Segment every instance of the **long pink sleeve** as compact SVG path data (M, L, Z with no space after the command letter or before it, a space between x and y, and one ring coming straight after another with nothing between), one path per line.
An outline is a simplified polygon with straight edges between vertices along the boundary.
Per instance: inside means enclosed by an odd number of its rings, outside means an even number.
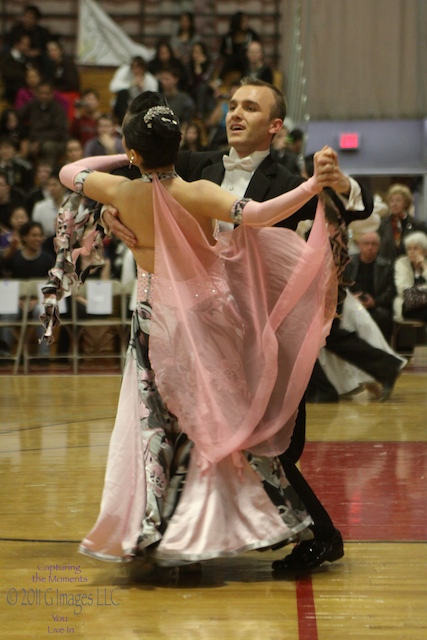
M88 157L63 166L60 171L59 176L61 183L68 188L75 191L75 178L81 171L97 171L110 172L115 169L122 167L129 163L129 160L126 154L114 154L116 155L96 156Z
M316 182L314 178L311 178L291 191L261 203L251 200L244 206L242 214L242 223L252 227L260 227L271 226L290 216L315 195L319 193L322 189Z

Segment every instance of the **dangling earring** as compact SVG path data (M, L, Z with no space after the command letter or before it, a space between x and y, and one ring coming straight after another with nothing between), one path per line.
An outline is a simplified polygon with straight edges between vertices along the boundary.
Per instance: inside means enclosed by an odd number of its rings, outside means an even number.
M132 154L129 160L129 170L132 166L134 161L134 154Z

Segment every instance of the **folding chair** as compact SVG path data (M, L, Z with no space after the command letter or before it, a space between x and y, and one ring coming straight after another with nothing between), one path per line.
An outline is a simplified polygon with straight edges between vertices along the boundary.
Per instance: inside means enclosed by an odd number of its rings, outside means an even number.
M424 328L424 345L425 343L425 333L426 323L422 321L407 319L409 320L395 320L393 326L393 330L390 343L392 348L400 354L409 358L413 356L413 351L407 351L404 349L398 348L398 338L399 334L406 329L410 331L414 339L410 341L414 347L418 344L420 344L417 334Z
M14 375L18 373L22 353L27 321L29 301L27 290L28 286L26 281L16 280L0 280L0 336L3 333L6 350L0 354L0 361L10 361L14 363L13 370ZM7 350L10 345L12 351L7 354ZM7 341L10 336L12 344Z
M122 284L117 280L109 280L89 279L72 294L72 317L75 329L75 360L79 369L79 362L83 360L101 360L120 359L120 368L122 365L125 340L125 334L122 317Z

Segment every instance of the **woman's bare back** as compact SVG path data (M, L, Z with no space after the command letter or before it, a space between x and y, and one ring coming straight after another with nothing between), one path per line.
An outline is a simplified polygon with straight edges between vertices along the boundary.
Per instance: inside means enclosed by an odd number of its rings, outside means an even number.
M132 249L133 254L138 265L147 272L154 273L155 239L153 196L153 183L140 180L134 180L128 184L121 194L120 217L124 224L135 234L138 243L137 247ZM206 208L202 201L204 190L200 182L188 183L178 177L162 180L162 185L174 200L193 216L200 226L209 244L214 245L215 241L213 233L215 226L214 218L204 215ZM219 188L211 183L207 183L209 190L213 187Z

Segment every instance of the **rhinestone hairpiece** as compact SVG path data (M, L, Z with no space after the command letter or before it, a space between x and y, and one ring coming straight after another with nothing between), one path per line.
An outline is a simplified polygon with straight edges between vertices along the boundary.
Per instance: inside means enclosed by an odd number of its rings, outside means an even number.
M169 107L163 106L155 106L150 108L144 116L143 119L147 126L147 128L152 128L152 124L151 121L157 116L163 114L171 116L175 116L173 112ZM160 118L166 122L171 122L174 124L178 124L177 120L173 119L171 120L167 118Z

